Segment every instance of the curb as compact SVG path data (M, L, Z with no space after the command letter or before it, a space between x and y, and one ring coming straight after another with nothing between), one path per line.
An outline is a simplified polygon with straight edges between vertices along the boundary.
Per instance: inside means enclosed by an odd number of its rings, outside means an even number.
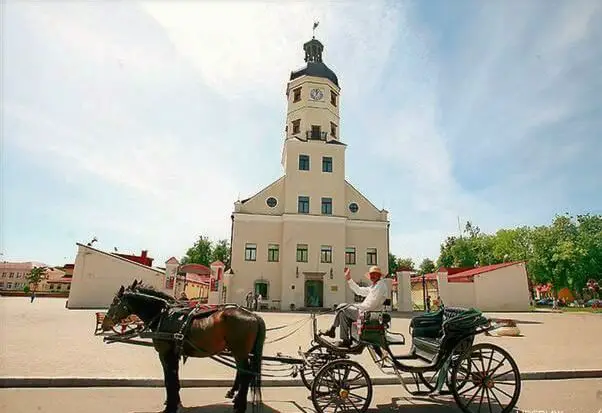
M153 378L95 378L73 377L0 377L0 388L64 388L117 387L164 387L163 379ZM564 370L558 371L526 372L521 374L521 381L580 379L602 378L602 370ZM231 387L234 379L181 379L181 387ZM302 381L298 379L269 380L265 379L261 381L263 387L294 387L303 386ZM395 385L400 384L398 377L378 376L372 378L373 385ZM403 382L410 384L414 383L410 377L406 377Z

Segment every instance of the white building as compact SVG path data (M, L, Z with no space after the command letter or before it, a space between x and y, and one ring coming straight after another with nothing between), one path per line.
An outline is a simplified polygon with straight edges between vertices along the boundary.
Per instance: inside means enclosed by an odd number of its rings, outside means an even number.
M246 200L236 202L232 216L232 248L231 269L226 273L227 301L243 304L247 293L253 291L260 293L271 308L287 310L292 307L331 307L335 304L354 301L354 294L347 288L344 278L344 267L349 266L356 282L367 281L363 278L370 265L379 265L385 272L388 264L388 212L377 208L346 180L345 159L346 144L342 141L339 114L341 91L337 77L322 61L323 44L314 38L304 45L306 67L291 73L287 88L287 114L282 156L283 176Z

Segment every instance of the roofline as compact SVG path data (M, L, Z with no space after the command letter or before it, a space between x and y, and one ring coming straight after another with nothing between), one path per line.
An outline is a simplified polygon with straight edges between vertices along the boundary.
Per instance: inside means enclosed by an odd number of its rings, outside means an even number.
M164 275L164 272L159 271L152 267L146 266L137 262L130 260L114 254L103 251L87 245L76 242L76 245L86 248L91 250L120 260L140 267L154 272L161 275Z
M257 196L262 192L266 190L285 178L285 175L282 175L282 176L267 186L263 188L250 197L240 201L241 203L242 204L243 204Z
M369 198L360 191L353 185L348 181L350 180L345 179L345 182L348 184L356 191L366 199L371 206L380 212L387 211L379 208L371 202Z

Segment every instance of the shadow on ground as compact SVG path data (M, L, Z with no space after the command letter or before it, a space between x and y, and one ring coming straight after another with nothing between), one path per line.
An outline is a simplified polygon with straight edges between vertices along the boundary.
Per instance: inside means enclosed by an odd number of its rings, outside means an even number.
M231 412L233 411L233 407L232 403L217 403L219 404L214 404L202 406L198 406L180 407L177 413L218 413ZM278 413L281 411L270 406L268 401L268 404L264 403L261 408L260 413ZM252 405L250 402L247 408L247 412L251 413L253 410ZM156 411L146 411L144 412L138 411L133 413L159 413ZM293 405L291 402L291 406Z

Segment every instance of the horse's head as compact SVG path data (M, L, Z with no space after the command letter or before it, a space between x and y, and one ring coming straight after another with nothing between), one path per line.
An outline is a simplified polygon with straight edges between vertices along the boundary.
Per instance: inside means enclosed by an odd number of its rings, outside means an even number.
M127 288L127 291L123 285L122 285L116 294L106 314L102 323L102 329L106 331L110 330L113 326L125 318L135 313L131 305L131 292L133 292L138 283L136 279L132 285Z

